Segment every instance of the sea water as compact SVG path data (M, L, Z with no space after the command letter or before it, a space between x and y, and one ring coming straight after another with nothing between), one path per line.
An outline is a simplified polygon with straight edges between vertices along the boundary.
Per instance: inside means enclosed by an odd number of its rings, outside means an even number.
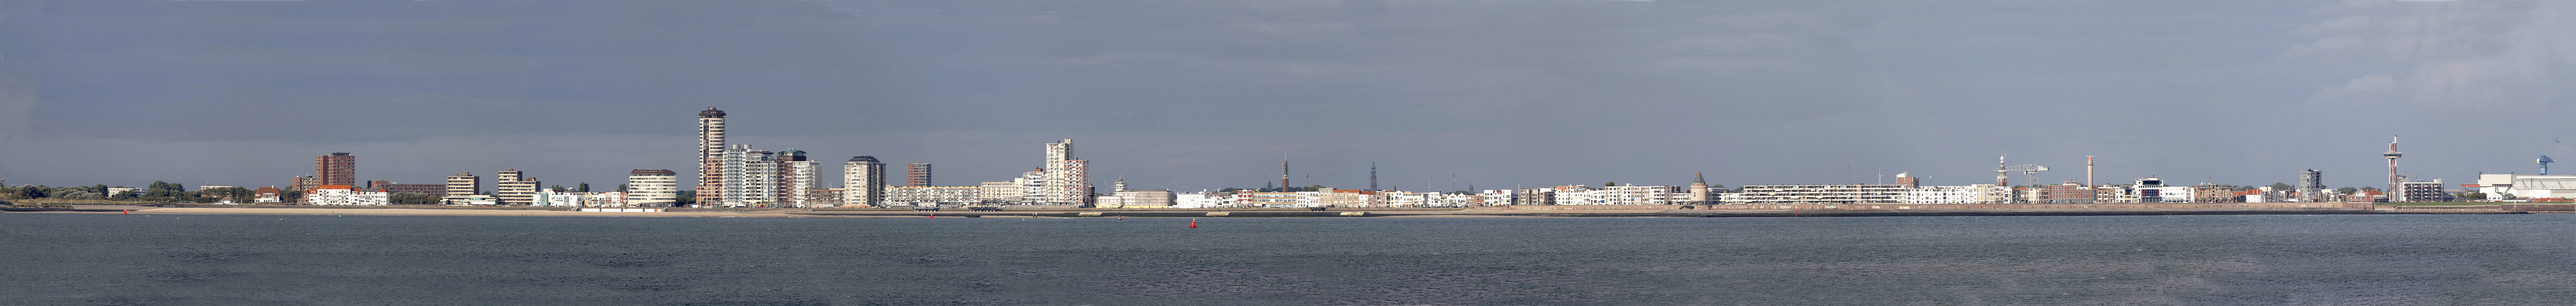
M2569 215L2410 215L1707 218L1205 218L1121 218L804 218L158 215L0 213L0 305L878 305L1341 305L1345 304L1734 305L2283 305L2576 305L2576 220Z

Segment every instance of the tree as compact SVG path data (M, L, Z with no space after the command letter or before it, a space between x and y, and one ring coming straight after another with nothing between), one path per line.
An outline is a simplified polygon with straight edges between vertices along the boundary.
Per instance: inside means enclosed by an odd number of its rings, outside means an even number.
M555 192L567 192L567 189L561 185L552 185L549 189Z
M617 185L615 191L618 192L627 192L628 190L628 184L622 183Z
M696 192L693 190L680 190L677 194L674 204L676 206L683 206L697 203L696 196Z
M583 193L591 192L590 186L585 182L579 182L576 188L576 192L585 192Z
M2365 187L2361 187L2360 186L2361 190L2371 191L2375 191L2379 190L2374 187L2368 186L2363 186Z
M2342 194L2351 194L2355 192L2360 189L2352 187L2343 187L2335 189L2336 192Z
M428 195L419 193L403 192L389 195L389 201L392 204L437 204L441 201L441 197Z
M2290 190L2294 188L2294 186L2285 183L2281 183L2275 182L2277 183L2269 185L2275 190Z
M280 192L280 201L290 203L301 202L302 198L304 195L303 191L299 190L288 190Z
M1616 181L1608 181L1603 184L1602 187L1606 187L1617 186L1615 182Z
M1726 189L1724 185L1720 184L1711 184L1707 187L1711 190L1719 190Z
M2458 194L2458 198L2462 200L2483 200L2486 198L2486 194L2482 192L2468 191L2470 192L2463 192Z
M18 194L20 199L32 199L48 197L50 189L40 185L34 185L32 186L19 186L20 191Z

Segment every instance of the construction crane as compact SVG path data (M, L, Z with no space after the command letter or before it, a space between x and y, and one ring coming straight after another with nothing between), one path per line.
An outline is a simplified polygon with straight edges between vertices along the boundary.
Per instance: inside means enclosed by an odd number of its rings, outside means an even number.
M2548 164L2555 161L2550 158L2544 155L2537 159L2536 161L2540 166L2540 171L2539 175L2548 175Z
M2050 170L2046 167L2033 164L2028 165L2006 166L2005 158L1999 155L1997 171L1998 173L1996 184L1998 187L2009 188L2008 177L2008 172L2018 171L2026 174L2026 180L2030 180L2035 181L2035 175L2037 172Z

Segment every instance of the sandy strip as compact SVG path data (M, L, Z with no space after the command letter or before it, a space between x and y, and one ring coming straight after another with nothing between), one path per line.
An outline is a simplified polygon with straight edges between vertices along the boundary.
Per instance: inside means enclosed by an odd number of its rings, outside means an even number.
M318 208L180 208L134 207L133 214L216 214L239 215L395 215L418 216L622 216L645 217L840 217L835 216L784 215L785 211L741 212L591 212L532 210L482 210L460 209L340 209ZM11 212L16 213L64 213L119 214L124 212Z

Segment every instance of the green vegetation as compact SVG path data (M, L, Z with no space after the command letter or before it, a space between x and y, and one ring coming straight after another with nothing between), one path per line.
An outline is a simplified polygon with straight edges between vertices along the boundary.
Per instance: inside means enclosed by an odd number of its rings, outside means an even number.
M121 204L164 203L212 203L226 196L235 196L235 200L248 200L248 190L237 188L223 188L194 192L186 191L182 184L155 181L142 190L118 192L113 194L106 192L110 187L106 185L56 187L37 185L0 186L0 199L13 200L23 203Z

